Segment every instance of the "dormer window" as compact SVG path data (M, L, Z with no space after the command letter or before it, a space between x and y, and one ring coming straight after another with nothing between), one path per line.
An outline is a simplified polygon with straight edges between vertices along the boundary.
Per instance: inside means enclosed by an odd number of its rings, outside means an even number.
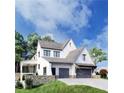
M54 57L60 57L60 51L54 51Z
M38 52L38 57L40 57L40 52Z
M83 61L87 60L86 59L86 54L83 54Z
M50 56L50 50L44 50L44 56Z
M69 44L71 47L71 42Z

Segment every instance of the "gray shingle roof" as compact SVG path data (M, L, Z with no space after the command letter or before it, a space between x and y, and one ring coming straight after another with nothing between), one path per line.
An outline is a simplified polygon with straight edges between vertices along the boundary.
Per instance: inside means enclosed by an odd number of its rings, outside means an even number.
M46 41L40 40L42 41L39 41L41 48L53 49L58 50L62 50L70 40L68 40L62 44L63 43L54 42Z
M57 63L74 63L80 54L82 52L83 48L79 48L77 49L76 49L72 51L68 54L66 58L56 58L46 57L42 57L44 58L48 61L54 63L52 62Z
M83 50L85 48L78 48L74 50L69 53L66 58L68 60L71 62L75 62L76 60L79 56Z

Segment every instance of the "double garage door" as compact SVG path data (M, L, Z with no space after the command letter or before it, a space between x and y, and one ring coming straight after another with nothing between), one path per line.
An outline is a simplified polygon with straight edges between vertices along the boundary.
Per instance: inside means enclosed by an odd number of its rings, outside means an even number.
M76 69L76 78L91 78L91 69ZM59 78L69 78L69 68L59 68Z
M76 78L91 78L91 69L76 69Z

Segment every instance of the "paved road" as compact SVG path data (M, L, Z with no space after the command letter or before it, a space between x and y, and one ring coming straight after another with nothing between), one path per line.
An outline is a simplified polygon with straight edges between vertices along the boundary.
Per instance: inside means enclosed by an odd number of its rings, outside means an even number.
M108 80L100 79L94 79L88 78L85 78L81 79L57 79L69 85L86 85L98 88L104 90L108 91Z

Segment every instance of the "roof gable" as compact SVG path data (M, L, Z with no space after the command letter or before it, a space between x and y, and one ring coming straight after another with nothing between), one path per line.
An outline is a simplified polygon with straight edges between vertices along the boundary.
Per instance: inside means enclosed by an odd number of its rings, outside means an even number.
M91 57L87 49L85 47L78 57L76 61L77 64L93 64L94 66L94 62L93 62ZM83 56L81 55L86 54L87 55L85 61L83 60Z

